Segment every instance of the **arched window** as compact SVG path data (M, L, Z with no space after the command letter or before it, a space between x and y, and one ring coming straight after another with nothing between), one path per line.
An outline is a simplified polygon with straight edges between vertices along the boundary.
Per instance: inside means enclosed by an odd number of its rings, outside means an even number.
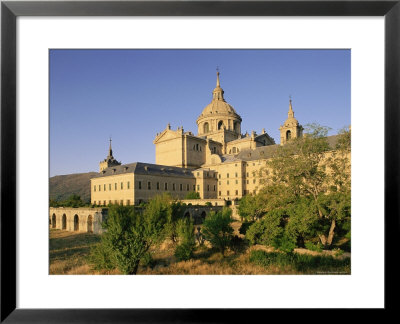
M80 216L76 215L74 217L74 231L79 231L79 217Z
M62 229L65 230L66 230L66 214L63 214L62 219Z
M218 130L222 129L223 127L223 121L219 121L218 126Z
M204 133L208 133L209 131L209 125L207 121L205 124L204 122L204 126L203 131Z
M286 133L286 140L290 140L291 138L291 132L289 129Z
M54 213L52 216L52 228L56 228L56 216Z
M92 233L93 233L93 217L90 215L89 214L87 221L87 232Z

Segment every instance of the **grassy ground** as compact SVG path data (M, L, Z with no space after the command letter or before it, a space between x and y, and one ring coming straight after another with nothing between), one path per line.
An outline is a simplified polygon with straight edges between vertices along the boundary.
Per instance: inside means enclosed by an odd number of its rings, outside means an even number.
M178 262L174 256L174 244L166 242L159 247L150 251L153 261L148 265L139 267L138 274L173 274L177 275L184 274L235 274L239 275L262 274L350 274L350 254L343 255L338 258L333 255L327 255L302 249L295 256L287 257L272 254L273 249L262 246L253 246L249 248L244 246L236 252L228 251L224 257L218 252L213 250L207 245L197 247L194 258L188 261ZM107 272L92 271L87 262L87 257L90 252L90 246L99 242L100 237L94 234L69 232L57 230L50 230L50 274L119 274L118 270ZM304 254L308 256L299 256Z

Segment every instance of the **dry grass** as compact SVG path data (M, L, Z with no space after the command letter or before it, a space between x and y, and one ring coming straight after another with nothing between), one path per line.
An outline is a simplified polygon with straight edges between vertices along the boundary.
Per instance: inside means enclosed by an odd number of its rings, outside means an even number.
M153 262L148 266L140 266L137 274L146 275L254 275L279 274L299 274L312 273L308 271L300 273L290 266L277 266L273 265L266 267L254 264L249 261L249 256L252 250L263 250L267 252L273 252L275 248L258 245L248 248L244 246L240 253L235 253L229 250L223 257L221 253L214 250L207 246L197 246L193 260L178 262L174 255L175 245L169 241L165 241L162 245L150 251L152 256ZM107 274L114 275L121 274L118 270L108 271L96 271L91 269L87 262L87 256L89 255L91 246L99 242L100 238L98 235L83 233L76 233L57 230L50 230L50 274L63 274L80 275L87 274L92 275ZM302 249L299 253L309 253L314 254L314 252ZM239 227L237 225L235 229L236 234Z

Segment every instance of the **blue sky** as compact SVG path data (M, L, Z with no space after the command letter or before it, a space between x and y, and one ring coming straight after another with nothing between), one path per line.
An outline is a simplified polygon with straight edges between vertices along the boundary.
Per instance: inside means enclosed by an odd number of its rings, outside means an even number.
M221 85L225 92L225 99L242 117L242 133L254 131L260 133L262 128L279 143L279 127L287 117L289 94L292 98L295 116L302 125L314 122L332 128L329 134L335 134L340 129L350 124L351 80L350 69L351 57L350 50L50 50L50 176L98 170L98 163L106 157L111 135L114 157L123 163L142 162L155 163L155 148L153 143L156 133L162 132L169 121L173 130L182 125L184 130L197 133L196 119L211 100L216 81L216 67L219 65Z

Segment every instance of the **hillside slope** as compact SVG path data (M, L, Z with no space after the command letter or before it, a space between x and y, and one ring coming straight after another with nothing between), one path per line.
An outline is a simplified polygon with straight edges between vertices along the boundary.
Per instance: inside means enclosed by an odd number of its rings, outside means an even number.
M50 178L49 185L49 189L50 199L59 201L66 200L70 195L75 194L79 195L83 201L90 201L90 179L95 177L100 174L96 172L89 172L87 173L81 173L65 175L55 176Z

